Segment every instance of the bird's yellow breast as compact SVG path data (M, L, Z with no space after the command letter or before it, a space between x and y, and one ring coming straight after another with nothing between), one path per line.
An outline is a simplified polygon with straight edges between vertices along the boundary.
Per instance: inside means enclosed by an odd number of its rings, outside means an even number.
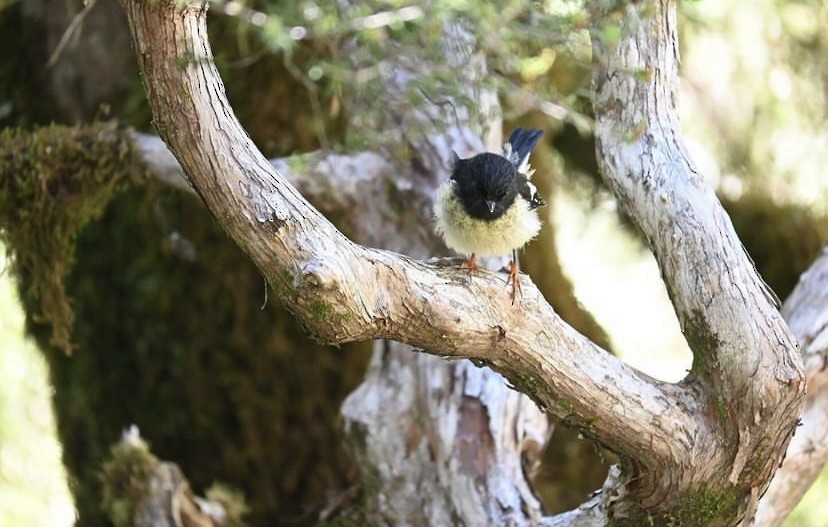
M448 247L462 254L474 253L480 256L492 256L503 255L521 247L537 235L541 227L541 222L535 210L530 210L527 202L518 196L515 201L501 217L491 221L487 221L474 218L468 215L455 194L453 181L449 180L439 187L435 203L435 212L436 230L443 238Z

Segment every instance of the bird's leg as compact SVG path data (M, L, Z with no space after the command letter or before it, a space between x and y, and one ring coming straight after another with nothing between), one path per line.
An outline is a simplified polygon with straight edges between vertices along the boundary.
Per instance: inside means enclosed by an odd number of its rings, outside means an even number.
M462 269L468 269L468 273L470 276L479 274L479 267L477 263L475 253L472 253L470 257L463 262L460 267Z
M522 295L522 291L520 283L519 272L519 262L516 248L513 252L513 259L508 263L509 276L507 280L507 286L511 281L512 287L511 296L512 304L513 306L518 292Z

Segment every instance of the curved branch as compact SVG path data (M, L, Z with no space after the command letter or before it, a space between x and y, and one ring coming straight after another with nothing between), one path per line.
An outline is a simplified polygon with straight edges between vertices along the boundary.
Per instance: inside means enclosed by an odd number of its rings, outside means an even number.
M795 426L804 395L802 368L795 341L774 304L772 295L756 272L710 186L692 164L683 145L676 107L678 48L674 0L660 0L623 6L621 26L631 33L615 43L592 39L597 63L593 78L598 158L606 182L647 239L657 259L675 309L695 358L691 374L683 384L701 394L701 412L714 434L692 438L692 462L707 469L674 473L673 478L710 478L710 474L750 496L749 503L739 503L740 514L750 514L778 464ZM650 502L677 498L668 484L659 489L641 489ZM685 487L699 486L688 482Z
M678 315L696 356L691 377L679 386L656 382L613 358L565 324L527 281L520 308L510 306L501 277L489 272L469 282L464 273L354 244L319 214L257 150L234 117L212 60L205 27L206 4L181 5L169 0L156 3L124 0L156 125L210 211L263 272L288 307L317 339L331 344L378 337L400 340L441 355L473 358L491 365L544 407L621 454L628 472L602 496L605 505L616 499L628 508L613 506L615 516L634 505L646 511L675 508L701 486L716 485L718 526L751 513L780 459L793 428L802 401L804 385L795 343L743 250L717 200L687 159L679 136L674 93L677 60L674 4L666 0L624 7L625 24L633 33L611 46L596 39L595 50L600 60L594 79L598 148L608 183L646 235L658 259ZM610 496L626 482L629 493Z
M157 2L124 1L156 127L178 159L199 195L219 222L256 263L289 308L318 340L331 343L377 338L400 340L441 355L476 358L493 366L543 406L630 458L647 458L672 463L690 449L692 438L698 435L691 407L674 401L692 399L681 387L658 383L618 361L566 325L543 300L528 280L520 308L511 307L500 276L489 272L469 282L465 273L418 262L397 254L358 246L347 239L300 196L257 150L234 117L213 62L206 35L205 4L182 5L171 0ZM675 426L687 432L676 447Z

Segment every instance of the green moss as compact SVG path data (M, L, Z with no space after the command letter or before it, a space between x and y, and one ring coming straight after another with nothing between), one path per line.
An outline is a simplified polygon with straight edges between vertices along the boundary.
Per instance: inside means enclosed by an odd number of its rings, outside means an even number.
M296 525L305 527L316 518L306 513L323 502L328 491L346 486L349 462L336 446L343 441L338 402L358 384L371 351L369 344L337 350L316 345L281 305L278 292L268 292L260 272L219 227L198 199L162 185L149 182L118 194L98 221L91 222L77 238L76 263L65 282L76 318L72 336L78 350L71 358L48 346L47 326L37 326L34 335L46 353L56 394L55 408L59 434L81 525L95 527L110 525L100 510L100 478L88 467L100 467L114 437L129 423L138 423L155 450L181 467L194 488L207 488L216 480L239 486L250 506L249 525L282 525L286 519L302 518Z
M693 364L690 371L695 375L706 377L710 371L716 370L719 367L713 355L713 350L716 350L720 345L718 338L715 334L709 331L709 324L704 313L700 311L694 311L686 323L684 332L689 346L694 353Z
M214 483L205 493L206 499L220 503L226 514L226 519L222 527L245 527L246 524L243 518L249 513L249 507L242 491L227 485L220 483Z
M347 341L348 328L359 315L348 309L340 310L341 308L321 299L312 299L307 308L313 323L304 327L309 335L319 343L338 347L343 343L343 339ZM314 295L311 290L307 295ZM325 328L320 332L319 327Z
M290 170L298 174L304 174L308 172L310 165L311 156L305 155L292 155L285 159L287 165Z
M105 513L116 527L131 527L133 523L135 507L147 495L149 478L152 470L158 463L157 458L150 453L145 443L140 441L136 442L122 441L112 447L109 459L103 464L101 476L103 489L102 502L102 507Z
M687 494L666 510L655 513L650 511L638 510L630 512L623 518L614 518L608 523L608 527L642 527L646 526L661 527L699 527L715 525L726 525L721 519L734 515L741 501L738 491L732 488L727 488L721 491L708 488L703 488Z
M148 496L150 479L159 461L149 450L146 444L141 439L128 441L124 439L110 449L110 457L103 463L101 472L102 488L102 509L115 527L130 527L134 525L136 507ZM206 498L219 504L223 507L226 517L222 525L226 527L246 527L243 517L249 512L249 508L241 491L220 483L214 483L206 492Z
M72 347L70 333L73 320L71 301L64 288L63 282L74 262L75 239L82 228L101 214L105 206L123 185L128 169L134 165L129 141L115 124L99 123L82 127L49 126L36 130L6 129L0 132L0 236L12 254L12 273L18 277L26 276L29 289L28 294L38 306L38 312L30 314L29 321L52 326L51 343L69 353Z
M708 488L704 488L690 494L673 510L666 525L669 527L702 526L711 524L718 518L733 512L738 503L736 493L731 490L723 492L717 491Z
M718 375L711 375L721 369L714 353L720 345L717 336L709 331L707 322L702 312L694 312L691 318L686 325L685 334L688 344L693 352L693 362L691 368L691 375L706 382L717 379ZM729 418L731 405L727 399L727 393L714 386L707 391L711 396L712 405L720 422L726 422Z
M537 390L538 388L536 379L531 375L519 371L515 371L509 374L509 380L517 390L532 397L537 398L538 395Z
M315 300L311 303L310 308L311 314L315 320L324 320L329 318L334 312L333 307L329 304L323 301L319 300Z

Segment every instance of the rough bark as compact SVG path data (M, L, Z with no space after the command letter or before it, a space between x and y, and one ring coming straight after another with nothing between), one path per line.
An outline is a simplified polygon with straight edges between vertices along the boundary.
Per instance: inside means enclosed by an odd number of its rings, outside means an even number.
M493 524L531 525L541 517L541 505L529 486L527 468L537 459L551 430L546 417L528 397L510 388L503 377L489 369L477 367L467 360L449 361L413 351L410 345L391 341L376 341L373 359L363 383L342 404L349 450L357 462L365 487L363 512L374 523L404 525ZM375 138L376 151L399 152L404 144L408 154L387 155L394 167L394 175L386 175L379 184L389 181L416 189L419 199L407 200L407 225L416 224L420 229L364 230L371 237L357 241L373 247L395 248L411 256L424 257L446 251L431 227L433 219L432 204L437 185L447 178L454 152L464 156L500 142L500 110L495 93L482 85L487 72L483 56L476 51L476 41L463 24L457 21L442 24L441 61L428 58L429 51L394 43L389 45L383 61L388 67L378 69L383 89L378 99L358 95L350 106L349 133ZM424 90L422 79L463 67L465 82ZM420 104L411 105L412 92L422 94ZM373 66L354 60L354 69ZM350 53L350 43L345 52L357 58L365 53Z
M556 416L568 421L621 455L623 470L612 472L604 492L575 512L543 521L557 525L603 525L611 516L617 524L640 525L644 523L728 525L751 515L793 431L803 395L801 363L795 343L744 252L716 198L690 164L679 140L674 95L677 55L674 4L665 1L623 8L624 26L634 29L616 44L594 43L598 62L594 80L598 149L607 182L647 237L660 264L676 310L696 357L691 377L677 385L657 382L624 365L564 324L527 280L519 308L511 307L500 277L488 272L468 283L464 273L354 244L339 233L261 156L234 118L212 62L204 24L205 5L125 2L156 125L209 209L265 275L289 308L320 341L336 343L369 338L391 338L448 357L469 357L490 365ZM416 430L408 430L412 452L423 447ZM454 407L462 417L480 412L478 407ZM471 427L466 437L481 440ZM464 461L472 471L479 460ZM457 393L477 394L465 387Z
M771 292L758 276L709 184L693 165L682 144L676 106L678 47L674 1L660 0L649 5L623 7L623 25L631 33L615 44L593 39L596 64L593 79L598 158L606 182L647 239L661 268L673 305L694 356L693 370L681 386L698 394L695 401L700 434L689 441L689 470L674 465L660 483L631 486L645 506L674 501L687 490L717 482L717 493L731 487L735 507L711 524L729 525L736 518L751 517L791 437L804 393L801 363L794 340L775 307ZM644 464L638 475L664 471L666 467Z
M343 410L348 430L358 430L351 449L365 474L381 475L374 488L418 487L423 495L441 496L443 506L424 508L404 495L388 503L373 502L373 509L385 515L421 524L424 511L434 511L436 519L454 516L466 517L471 524L500 517L521 524L540 516L540 504L529 489L524 468L541 450L549 429L544 416L528 398L511 390L499 374L475 368L467 363L453 364L423 355L412 355L410 347L397 343L381 343L383 351L374 361L395 363L393 368L373 368L362 388L349 398ZM432 133L445 109L435 104L421 112L408 108L407 80L421 75L423 63L399 54L400 68L394 68L388 79L382 114L369 121L391 126L377 146L393 148L388 136L407 144L416 154L409 163L390 163L373 152L346 156L325 152L312 153L305 159L274 163L280 169L295 173L290 167L303 167L302 173L294 179L310 195L320 198L327 213L344 222L357 221L365 225L350 229L358 242L421 256L432 254L439 243L431 230L431 203L436 185L446 177L452 151L467 153L484 149L481 133L490 123L479 116L500 115L488 109L496 102L492 93L479 90L473 82L465 95L476 102L471 110L454 101L454 126L440 134ZM463 28L448 26L445 54L480 79L486 69L480 58L471 56L473 49ZM406 449L359 449L372 442L380 444L399 427L417 428L425 424L433 433L424 436L419 456L403 455ZM462 468L471 474L465 476L460 470L444 471L441 480L434 477L454 450L429 444L430 439L458 445L482 462ZM373 213L347 214L344 208L364 200L367 195L377 202ZM412 379L429 370L432 381L422 384L410 383L410 390L401 390L399 378ZM445 425L455 418L440 415L444 405L466 409L453 425ZM389 387L411 397L385 398L379 407L372 401ZM487 433L479 442L471 442L468 426ZM483 485L468 485L480 472L489 473ZM355 120L354 127L366 127L368 112L356 112L362 118ZM322 304L316 304L316 317L329 317ZM326 187L337 204L325 203ZM385 473L378 467L395 467L396 474ZM445 478L457 478L457 485L446 485ZM502 470L486 470L494 465ZM424 416L436 416L430 421Z

